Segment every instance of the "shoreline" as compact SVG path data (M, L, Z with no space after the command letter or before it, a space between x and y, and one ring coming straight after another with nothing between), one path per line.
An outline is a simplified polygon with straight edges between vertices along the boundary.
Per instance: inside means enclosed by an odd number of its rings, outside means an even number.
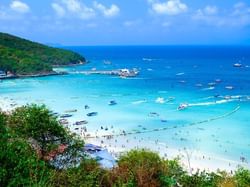
M18 79L23 78L31 78L38 77L53 76L62 75L66 75L69 73L65 72L57 72L52 70L51 72L43 72L35 74L25 75L20 75L20 74L9 76L8 75L3 77L0 77L0 80ZM90 62L86 61L84 62L83 62L76 64L73 63L65 65L52 65L53 68L67 67L71 67L84 65Z
M239 167L243 167L249 169L248 163L245 163L238 161L225 158L219 155L215 155L193 149L181 149L175 148L164 143L159 142L145 141L141 139L137 139L136 137L132 137L126 140L118 139L105 139L107 138L89 139L85 140L83 137L84 143L89 143L100 146L107 149L116 159L121 155L133 149L146 149L158 153L162 158L169 159L174 159L179 158L180 163L183 168L190 173L194 173L198 171L205 171L209 172L224 171L231 173L235 172Z
M42 73L27 75L17 75L2 77L0 77L0 80L6 80L15 79L30 78L42 77L49 76L55 76L62 75L66 75L69 73L65 72L58 72L52 71L54 72Z

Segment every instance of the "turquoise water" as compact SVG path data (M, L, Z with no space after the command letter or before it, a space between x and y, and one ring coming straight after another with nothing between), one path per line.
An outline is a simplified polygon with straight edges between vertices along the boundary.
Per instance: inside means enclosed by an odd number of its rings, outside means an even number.
M139 46L135 47L67 47L84 55L91 62L86 65L64 68L73 74L38 78L30 78L4 81L0 83L0 98L14 99L18 104L35 103L43 103L56 112L63 113L67 110L75 109L79 110L70 118L71 122L85 119L89 121L87 125L88 131L101 131L100 127L114 127L115 133L125 130L131 132L145 128L149 130L168 127L173 129L165 131L158 131L136 135L140 137L150 137L150 140L158 140L176 148L186 147L222 156L222 157L239 161L242 155L250 161L250 47L176 47L152 46L144 47ZM140 70L139 77L123 79L114 76L100 75L92 75L74 74L75 71L88 70L92 68L99 70L107 70L123 68L136 68ZM192 123L202 121L227 114L234 110L237 106L241 107L236 113L217 120L192 126L187 125ZM188 103L189 107L182 111L176 110L180 103ZM98 112L97 117L86 117L87 112ZM222 80L212 87L207 84L215 81L217 78ZM115 100L118 104L114 106L107 105L110 100ZM234 68L233 63L242 63L242 68ZM104 65L103 60L110 60L112 65ZM155 101L159 98L164 98L165 102L161 103ZM157 112L159 116L148 116L152 112ZM226 89L225 86L234 86L233 90ZM83 109L86 104L90 106L89 110ZM168 101L168 97L174 97L174 101ZM202 87L197 87L196 84L202 84ZM230 94L231 98L225 99Z

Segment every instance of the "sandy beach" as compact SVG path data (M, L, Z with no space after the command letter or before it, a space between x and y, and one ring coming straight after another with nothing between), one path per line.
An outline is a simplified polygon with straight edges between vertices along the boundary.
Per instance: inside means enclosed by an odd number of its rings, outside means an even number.
M16 108L17 106L18 108L18 104L12 99L8 97L0 97L0 110L4 112L8 112Z
M216 171L220 168L220 170L224 170L230 173L231 172L235 171L238 167L243 166L241 167L249 168L248 164L243 162L226 159L218 156L207 153L201 152L198 150L188 148L178 149L171 147L164 143L155 141L151 141L150 138L145 139L141 138L139 139L135 136L126 135L126 136L117 137L110 139L105 138L85 139L85 143L90 143L101 146L108 149L116 159L120 155L130 150L135 149L148 149L152 151L157 152L162 157L168 159L172 159L179 158L182 165L186 170L193 173L199 170Z

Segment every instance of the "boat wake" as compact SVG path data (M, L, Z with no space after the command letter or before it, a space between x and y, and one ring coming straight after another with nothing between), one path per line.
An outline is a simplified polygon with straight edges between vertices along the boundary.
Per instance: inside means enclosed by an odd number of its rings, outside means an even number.
M137 105L148 102L145 100L138 100L140 101L136 101L132 102L133 105Z

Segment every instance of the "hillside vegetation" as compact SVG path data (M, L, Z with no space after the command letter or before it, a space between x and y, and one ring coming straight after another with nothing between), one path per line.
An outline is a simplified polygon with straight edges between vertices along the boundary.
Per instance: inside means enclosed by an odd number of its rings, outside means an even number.
M0 70L9 71L14 74L21 75L30 75L42 73L47 73L52 72L53 65L64 65L84 63L85 62L85 58L78 54L67 50L50 47L11 35L4 33L0 33Z

